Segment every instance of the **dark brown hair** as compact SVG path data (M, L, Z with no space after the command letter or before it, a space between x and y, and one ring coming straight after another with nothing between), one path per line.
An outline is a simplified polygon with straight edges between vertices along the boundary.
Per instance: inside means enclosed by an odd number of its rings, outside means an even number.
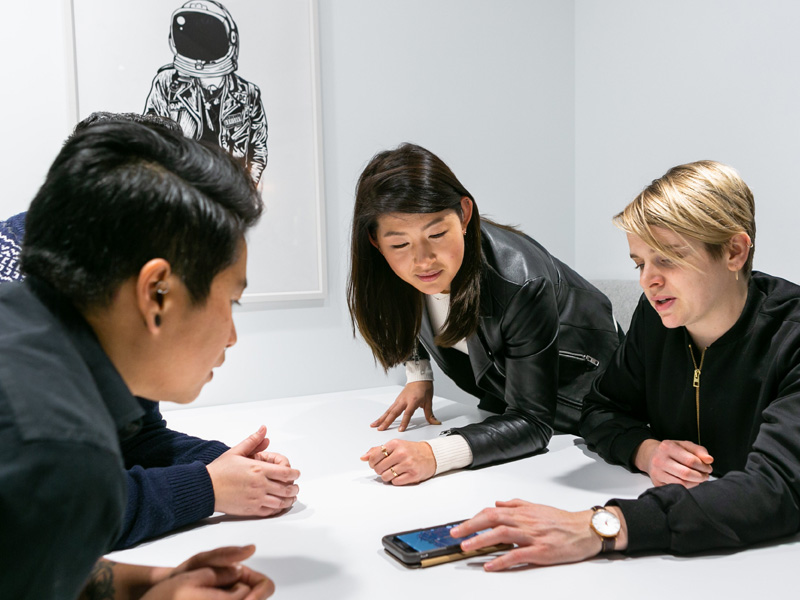
M348 305L355 335L356 327L371 348L376 359L387 369L408 360L414 351L421 323L423 304L423 294L395 274L379 251L370 242L370 236L374 237L380 216L390 213L433 213L451 209L462 217L461 200L465 196L473 201L473 213L467 228L463 262L451 285L450 310L442 331L435 340L436 345L449 347L475 332L478 324L481 274L483 259L481 248L480 217L474 199L443 161L428 150L406 142L395 149L381 152L374 156L358 180L352 228L350 273L348 283Z

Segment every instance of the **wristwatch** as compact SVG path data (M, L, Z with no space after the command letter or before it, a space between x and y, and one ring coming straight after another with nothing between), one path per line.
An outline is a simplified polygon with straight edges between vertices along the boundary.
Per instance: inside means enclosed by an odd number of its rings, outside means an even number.
M621 524L619 518L612 512L601 506L595 506L591 508L594 512L591 517L590 524L591 529L602 539L602 553L613 552L616 539L621 529Z

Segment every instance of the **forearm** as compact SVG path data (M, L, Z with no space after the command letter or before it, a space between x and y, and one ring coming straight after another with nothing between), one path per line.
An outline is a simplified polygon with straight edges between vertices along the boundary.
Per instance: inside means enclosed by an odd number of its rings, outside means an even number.
M169 569L165 568L118 563L105 559L100 559L94 567L78 600L136 600L142 597L154 584L168 576Z
M463 436L454 433L454 435L440 436L430 440L425 441L432 449L436 463L436 470L434 475L438 475L442 473L466 467L472 464L473 458L471 449Z
M484 421L453 430L453 432L463 436L471 448L473 456L472 467L480 467L493 463L514 460L539 452L547 446L552 435L552 428L537 418L509 409L505 414L488 417Z
M148 538L163 534L211 515L214 511L214 492L212 482L205 465L198 462L188 465L178 465L171 467L148 469L135 467L127 472L128 494L122 532L115 544L115 550L125 549Z

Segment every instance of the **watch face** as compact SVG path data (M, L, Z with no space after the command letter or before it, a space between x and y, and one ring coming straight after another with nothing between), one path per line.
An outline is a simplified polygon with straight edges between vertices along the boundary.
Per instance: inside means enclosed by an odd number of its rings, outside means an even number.
M608 537L613 537L618 535L621 527L620 522L615 514L606 510L598 510L592 515L591 522L594 528L601 536Z

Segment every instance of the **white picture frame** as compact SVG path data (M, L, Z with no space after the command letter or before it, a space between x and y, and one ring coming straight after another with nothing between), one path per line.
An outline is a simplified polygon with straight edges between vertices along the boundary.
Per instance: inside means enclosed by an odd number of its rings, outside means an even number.
M320 92L317 0L221 0L238 28L238 64L235 74L259 87L268 129L268 161L259 182L266 208L261 220L248 236L248 287L242 300L246 303L324 299L327 295L323 166ZM185 4L185 0L139 0L133 3L120 0L69 0L72 20L70 52L75 64L72 84L75 94L74 114L77 122L95 111L142 113L160 68L166 69L174 59L170 40L173 13Z

